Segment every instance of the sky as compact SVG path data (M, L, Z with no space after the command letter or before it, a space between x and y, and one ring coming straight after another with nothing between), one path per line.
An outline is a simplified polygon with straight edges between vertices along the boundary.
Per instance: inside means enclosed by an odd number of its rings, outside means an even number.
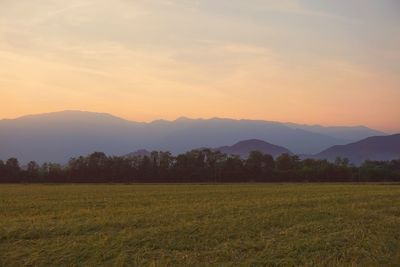
M196 118L218 117L244 119L256 119L324 125L365 125L388 132L400 132L400 0L339 0L335 1L307 0L179 0L0 0L0 118L13 118L23 115L68 110L81 110L110 113L130 120L149 121L160 119L174 119L181 116Z

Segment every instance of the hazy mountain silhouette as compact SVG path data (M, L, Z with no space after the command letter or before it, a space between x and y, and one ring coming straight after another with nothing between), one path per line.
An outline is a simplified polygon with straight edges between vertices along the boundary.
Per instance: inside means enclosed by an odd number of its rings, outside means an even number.
M134 152L130 153L129 153L123 156L128 157L136 157L140 156L139 157L149 156L151 155L151 151L150 153L149 151L144 149L141 149Z
M352 163L356 164L360 164L366 160L385 160L400 159L400 134L394 134L396 135L384 136L380 136L370 137L357 142L344 145L336 145L323 151L315 156L316 158L327 159L332 161L336 159L336 157L348 158Z
M39 162L47 161L60 162L65 162L71 157L79 155L85 155L94 151L101 151L113 155L123 155L139 149L156 150L168 150L175 154L184 152L197 147L219 147L224 144L234 143L240 140L257 139L266 140L276 145L286 147L294 153L314 154L333 145L348 143L355 140L348 139L353 135L349 134L346 138L339 138L324 134L312 132L293 125L289 126L283 123L266 121L222 119L217 118L209 119L190 119L182 117L174 121L158 120L150 123L132 122L108 114L77 111L65 111L36 115L32 115L10 120L0 120L0 159L5 159L13 156L17 157L23 162L33 159ZM343 132L347 129L351 132L359 127L343 127ZM371 135L375 135L375 130L369 129Z
M291 123L284 123L289 127L301 129L316 133L327 135L335 138L348 140L352 141L356 141L361 140L368 137L386 135L385 133L380 131L374 130L364 126L347 127L335 126L327 126L329 127L318 125L306 125Z
M250 139L252 140L247 140L241 141L231 146L224 146L216 149L226 154L231 155L237 155L243 158L247 157L251 151L259 151L265 154L269 154L276 157L284 153L292 154L292 152L286 148L268 143L264 141L255 139Z

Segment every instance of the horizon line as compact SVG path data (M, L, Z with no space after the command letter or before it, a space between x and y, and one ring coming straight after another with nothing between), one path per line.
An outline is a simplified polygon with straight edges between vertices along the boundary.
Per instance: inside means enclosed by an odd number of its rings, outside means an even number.
M0 118L0 121L9 120L15 120L22 119L27 117L31 117L45 115L65 113L69 112L95 114L112 116L112 117L133 123L137 123L150 124L158 122L175 122L181 120L195 120L199 121L214 120L222 120L243 121L264 122L282 124L286 125L291 124L302 126L312 127L333 128L366 128L377 131L381 132L384 134L398 133L400 131L390 131L391 133L376 128L372 128L366 125L359 124L357 125L329 125L316 123L316 124L299 123L287 121L281 121L262 119L235 118L223 117L213 116L215 117L190 117L183 115L178 117L174 119L155 119L147 121L143 121L135 120L128 119L121 116L115 115L113 113L93 111L86 110L72 109L64 109L66 110L61 110L45 112L28 114L23 115L12 118Z

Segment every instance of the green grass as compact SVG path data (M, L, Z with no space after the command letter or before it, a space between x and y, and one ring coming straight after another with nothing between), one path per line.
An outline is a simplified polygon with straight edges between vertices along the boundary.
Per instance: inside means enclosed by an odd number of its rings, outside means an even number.
M235 185L0 185L0 266L149 266L238 266L302 265L325 266L400 266L400 185L353 184L239 184Z

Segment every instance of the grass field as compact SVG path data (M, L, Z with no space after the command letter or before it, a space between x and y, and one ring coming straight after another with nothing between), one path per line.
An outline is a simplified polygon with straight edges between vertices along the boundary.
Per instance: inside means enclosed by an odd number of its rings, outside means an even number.
M0 266L148 266L238 266L292 265L365 266L400 266L400 185L348 184L240 184L236 185L0 185Z

